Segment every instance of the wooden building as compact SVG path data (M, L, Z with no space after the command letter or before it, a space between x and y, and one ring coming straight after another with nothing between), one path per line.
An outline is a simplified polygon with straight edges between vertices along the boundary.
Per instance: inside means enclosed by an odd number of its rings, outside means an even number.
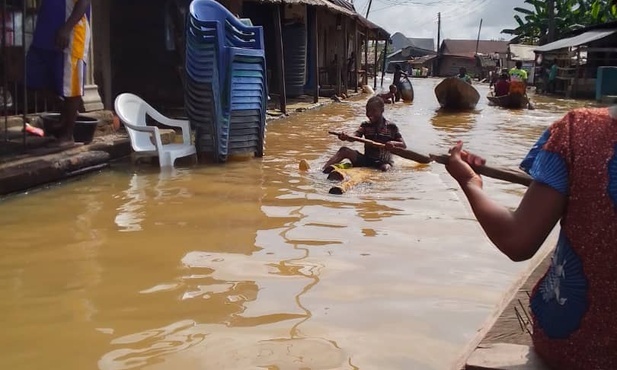
M459 40L445 39L439 48L436 74L441 77L452 76L458 74L460 68L465 67L468 74L477 77L484 76L488 70L493 69L497 66L504 65L503 61L507 60L508 46L508 41L480 40Z
M617 22L610 22L573 31L567 37L545 45L535 48L536 58L536 64L544 70L540 77L546 78L546 72L555 61L558 68L555 86L555 93L568 97L577 98L595 98L598 67L611 66L617 66Z
M249 18L253 24L263 26L267 60L269 92L273 100L278 100L281 110L285 111L287 95L285 85L289 86L290 73L284 72L293 68L292 61L302 60L305 68L295 68L295 84L302 83L302 89L294 93L311 96L316 99L329 89L338 94L349 88L356 89L359 83L366 83L368 78L362 68L362 60L367 60L367 46L370 40L386 40L390 37L386 31L359 15L348 0L220 0L223 5L240 18ZM184 48L184 23L190 0L154 0L142 1L110 0L92 0L92 41L86 79L85 111L113 109L114 98L120 93L131 92L141 96L162 111L175 111L180 116L184 102L183 84ZM1 92L5 115L25 115L57 109L24 88L25 58L34 29L36 13L42 0L6 0L1 8L4 19L0 24L3 33L1 49ZM295 46L293 41L286 38L286 27L294 24L298 26L302 48L285 51L284 43Z

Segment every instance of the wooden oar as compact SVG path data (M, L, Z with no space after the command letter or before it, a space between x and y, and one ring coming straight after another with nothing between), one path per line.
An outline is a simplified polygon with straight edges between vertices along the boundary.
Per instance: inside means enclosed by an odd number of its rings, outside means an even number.
M480 166L471 166L478 174L497 179L528 186L532 183L532 178L523 171L504 168L499 168L484 165ZM395 148L389 152L420 163L429 163L433 161L444 165L448 163L449 159L449 155L436 155L430 154L427 156L407 149ZM353 136L348 136L349 140L360 142L379 148L384 148L385 144L380 143L370 140ZM338 136L341 133L328 131L330 134Z
M415 161L415 162L427 164L433 160L429 156L423 155L413 151L405 149L399 148L391 148L393 149L388 149L391 153L407 159ZM384 148L387 146L385 144L377 142L367 139L348 135L348 140L359 142L378 148ZM330 131L327 133L338 136L342 133Z
M497 179L526 186L530 185L533 179L523 171L504 168L499 168L482 165L480 166L471 166L474 170L478 174ZM428 154L435 162L446 165L449 160L449 155L436 155Z

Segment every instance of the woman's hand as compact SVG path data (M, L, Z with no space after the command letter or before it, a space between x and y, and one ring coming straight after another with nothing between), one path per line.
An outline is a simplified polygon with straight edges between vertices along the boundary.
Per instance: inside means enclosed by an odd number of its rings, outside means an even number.
M338 136L339 140L343 141L347 141L349 138L349 137L345 132L341 132Z
M483 184L480 176L473 170L472 166L480 166L485 164L486 160L481 157L462 150L463 144L460 140L453 148L448 151L450 155L448 164L446 166L447 170L454 179L463 187L470 185L475 185L481 188Z

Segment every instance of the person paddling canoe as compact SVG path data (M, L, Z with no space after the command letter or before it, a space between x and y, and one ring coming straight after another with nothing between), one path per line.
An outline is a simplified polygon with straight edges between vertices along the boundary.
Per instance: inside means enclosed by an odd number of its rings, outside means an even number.
M384 101L380 97L376 96L369 99L366 104L366 115L369 120L362 123L356 131L354 135L358 137L365 137L370 140L385 144L386 148L376 148L366 144L364 154L344 146L339 149L336 154L329 159L325 164L322 169L324 173L329 173L334 169L333 165L347 159L351 162L354 167L371 167L380 169L382 171L388 171L393 165L392 155L388 149L397 148L406 148L405 142L397 126L383 117L384 107ZM346 133L343 132L338 136L341 141L351 141Z

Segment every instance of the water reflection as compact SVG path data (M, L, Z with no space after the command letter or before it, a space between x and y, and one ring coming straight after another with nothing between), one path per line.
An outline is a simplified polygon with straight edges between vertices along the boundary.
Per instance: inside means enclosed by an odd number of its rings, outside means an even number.
M147 216L146 211L146 206L151 202L159 203L163 201L166 202L172 202L177 198L188 198L193 197L191 193L186 187L173 185L185 181L190 181L191 176L191 172L186 169L165 168L160 170L141 170L130 175L127 189L120 194L116 195L114 199L119 199L122 203L117 209L117 214L114 220L115 224L119 227L119 232L129 232L142 231L142 223Z
M460 113L438 110L431 118L430 122L435 129L451 134L455 134L466 133L471 130L476 122L479 111L458 112Z

